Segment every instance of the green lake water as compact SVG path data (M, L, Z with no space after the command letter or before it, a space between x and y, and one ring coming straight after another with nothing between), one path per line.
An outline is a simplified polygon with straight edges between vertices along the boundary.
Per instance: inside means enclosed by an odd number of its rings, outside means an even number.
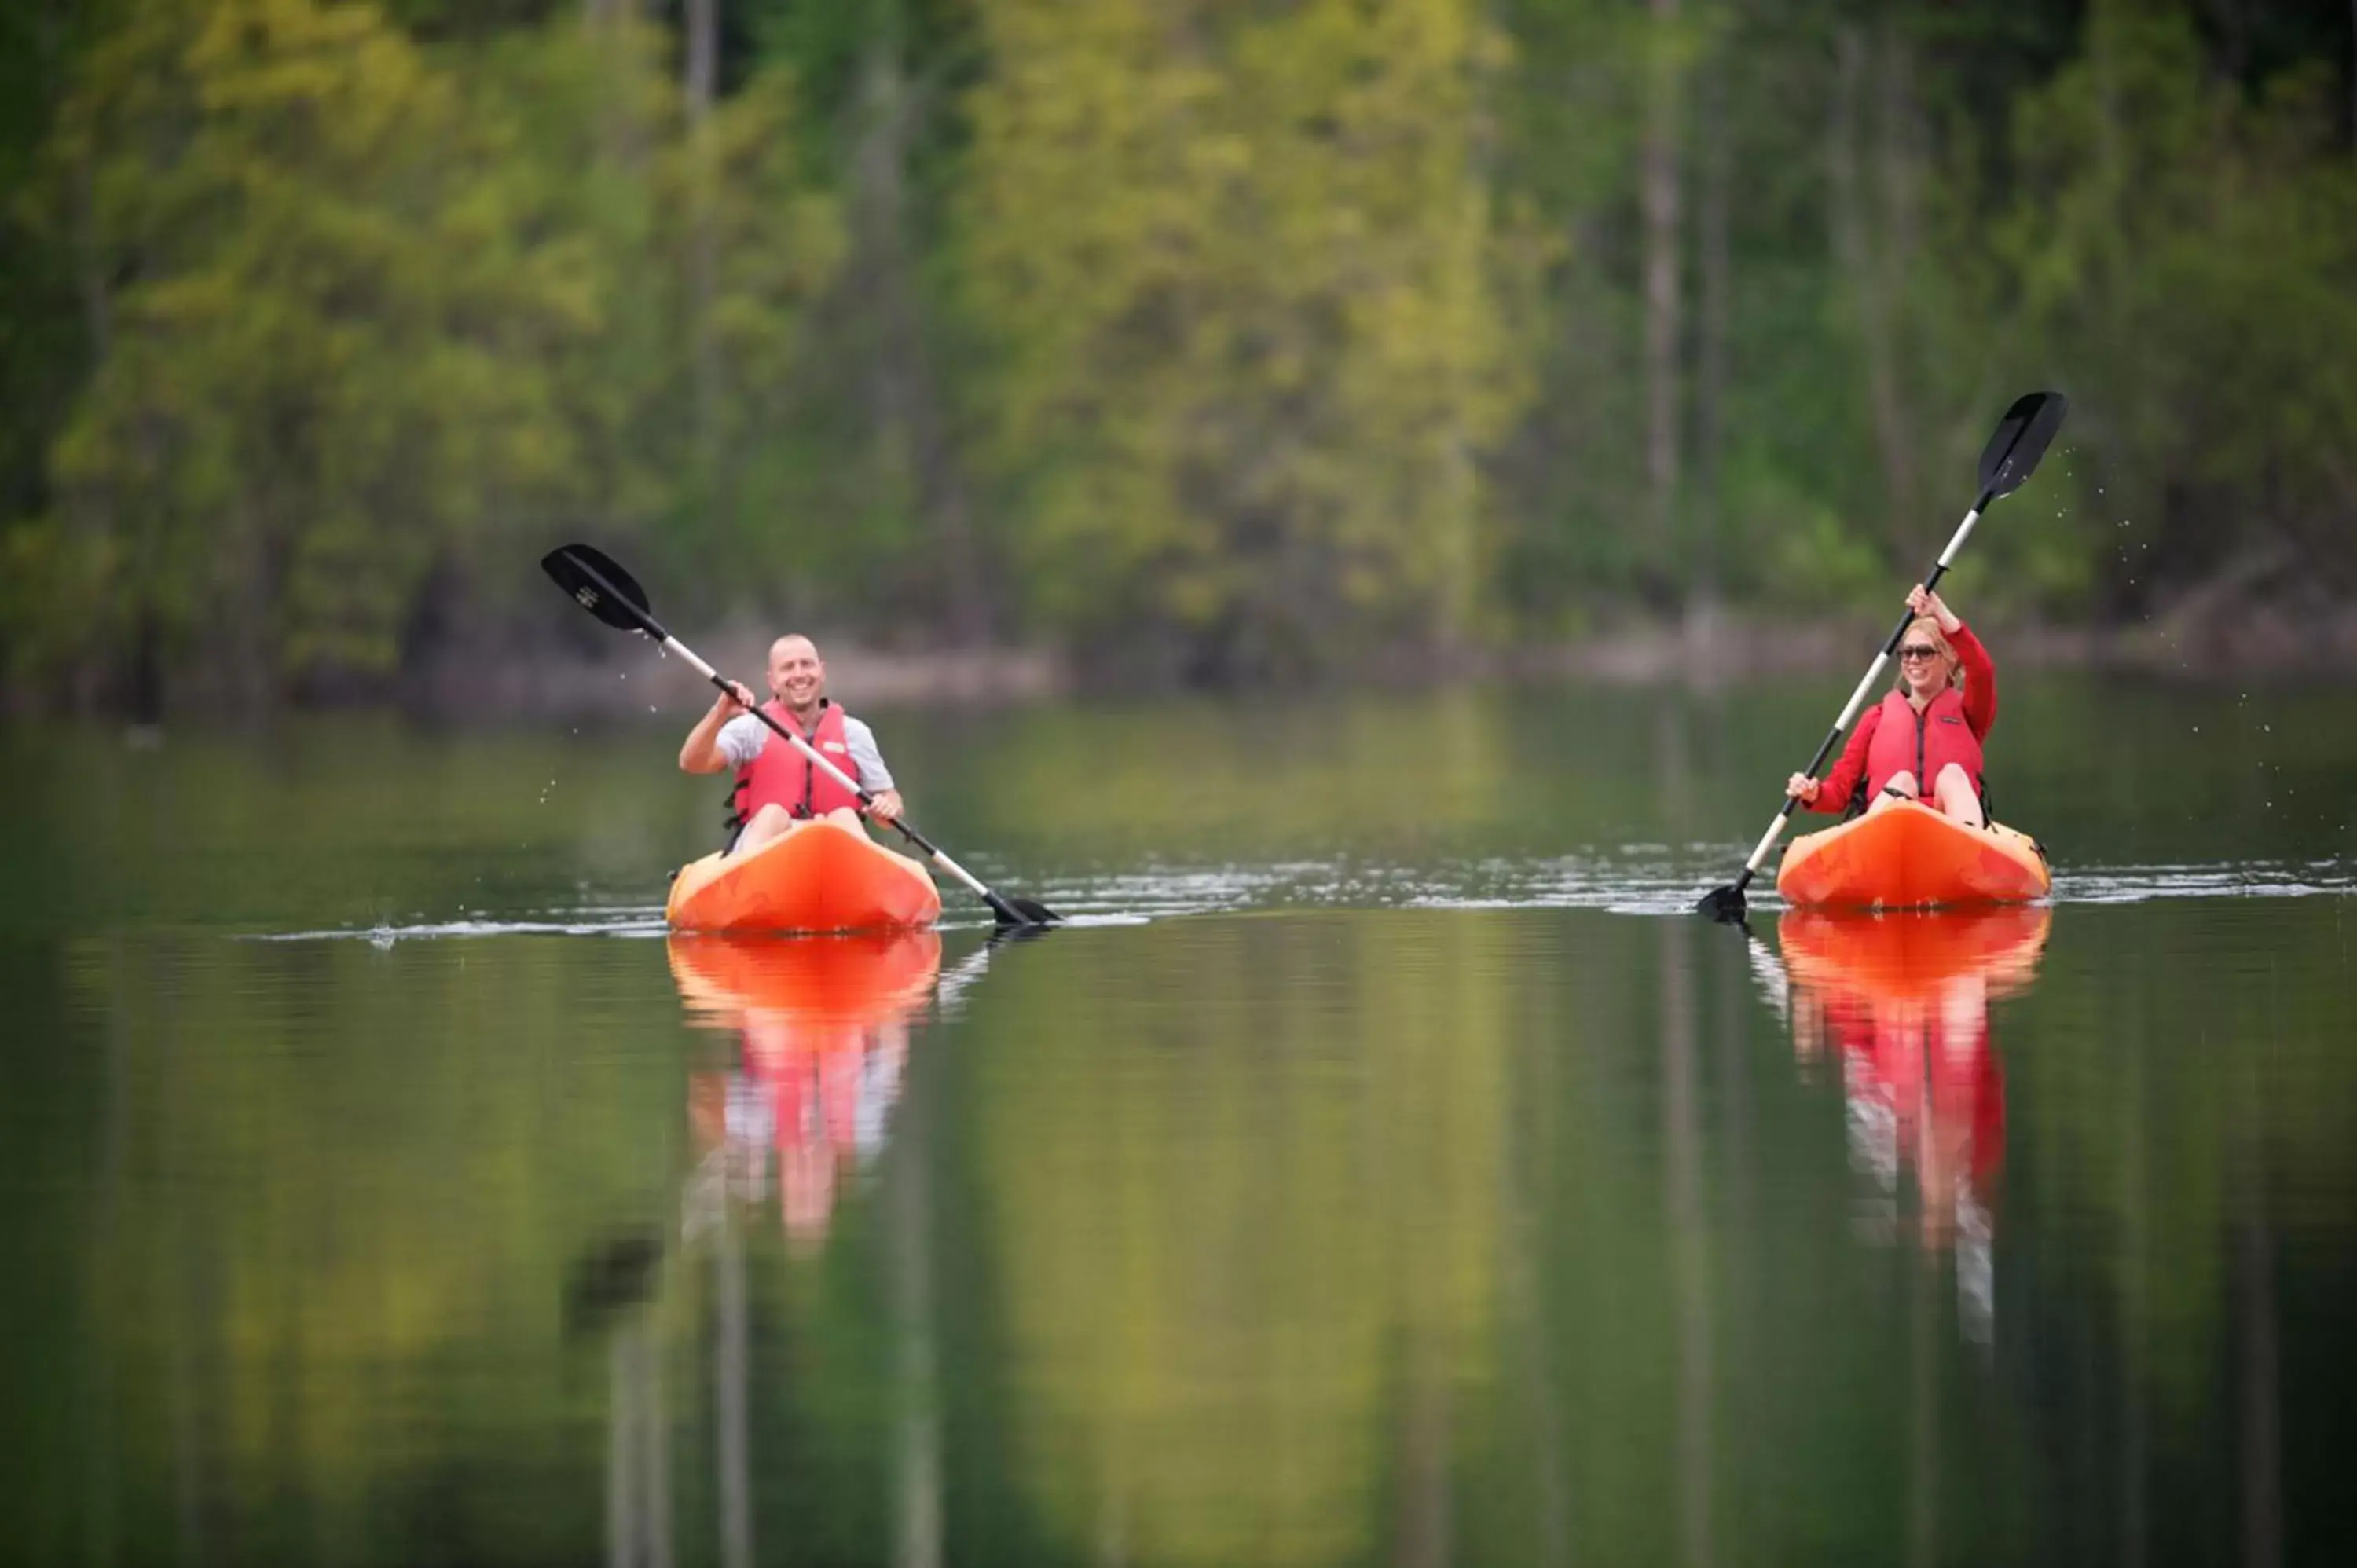
M2056 897L2028 911L1813 924L1757 897L1749 936L1684 914L1745 855L1847 687L1839 679L1706 695L1577 689L871 715L920 825L985 877L1074 916L1070 929L993 947L986 914L952 888L941 933L892 942L664 940L664 875L714 841L720 791L671 767L700 700L667 686L643 729L427 730L384 719L312 719L250 734L0 731L0 1562L70 1564L2300 1563L2357 1561L2351 1302L2357 1301L2357 691L2142 687L2043 674L2011 681L1991 751L1996 811L2050 847Z

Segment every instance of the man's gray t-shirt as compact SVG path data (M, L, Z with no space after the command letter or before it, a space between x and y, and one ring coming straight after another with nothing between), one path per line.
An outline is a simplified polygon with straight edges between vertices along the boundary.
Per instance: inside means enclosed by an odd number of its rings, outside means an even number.
M852 767L846 768L871 795L895 788L869 725L846 714L843 719L844 736ZM716 748L733 769L742 769L757 757L773 734L758 716L742 714L725 725L716 738ZM828 760L842 766L841 759L829 756Z

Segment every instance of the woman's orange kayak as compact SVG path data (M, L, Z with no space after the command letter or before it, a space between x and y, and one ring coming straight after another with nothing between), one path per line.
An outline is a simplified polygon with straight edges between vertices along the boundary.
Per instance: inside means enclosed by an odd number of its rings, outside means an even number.
M2045 896L2051 883L2043 851L2028 836L2000 824L1973 829L1921 804L1904 801L1792 842L1777 876L1777 889L1788 905L1902 908L2029 901Z
M665 913L673 929L712 931L828 932L931 926L941 915L941 898L929 875L913 861L887 850L861 833L823 819L808 822L746 854L709 855L684 867L673 881Z

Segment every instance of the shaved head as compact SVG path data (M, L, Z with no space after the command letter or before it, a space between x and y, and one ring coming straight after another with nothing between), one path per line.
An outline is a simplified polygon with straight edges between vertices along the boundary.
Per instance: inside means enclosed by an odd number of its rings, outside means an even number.
M768 664L769 683L772 693L805 720L825 695L825 671L813 641L802 634L789 634L777 639L770 647Z

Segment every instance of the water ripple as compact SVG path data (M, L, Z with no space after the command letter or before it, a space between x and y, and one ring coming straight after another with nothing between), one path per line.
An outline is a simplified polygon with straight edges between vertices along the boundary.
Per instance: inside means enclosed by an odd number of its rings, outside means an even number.
M1514 909L1577 908L1644 916L1685 915L1702 893L1733 879L1744 851L1723 846L1634 844L1545 859L1487 858L1408 866L1345 858L1208 865L1168 865L1028 882L1010 875L1002 886L1040 899L1078 927L1135 924L1185 916L1283 909L1353 908ZM2357 865L2336 859L2067 868L2058 873L2050 901L2058 905L2109 905L2175 898L2346 897L2357 892ZM603 905L522 911L508 917L469 911L457 918L257 935L267 940L364 940L382 948L405 940L522 935L655 938L665 931L660 905ZM952 886L944 888L943 930L988 929L989 910ZM1754 909L1771 911L1781 906L1764 878L1749 893Z

